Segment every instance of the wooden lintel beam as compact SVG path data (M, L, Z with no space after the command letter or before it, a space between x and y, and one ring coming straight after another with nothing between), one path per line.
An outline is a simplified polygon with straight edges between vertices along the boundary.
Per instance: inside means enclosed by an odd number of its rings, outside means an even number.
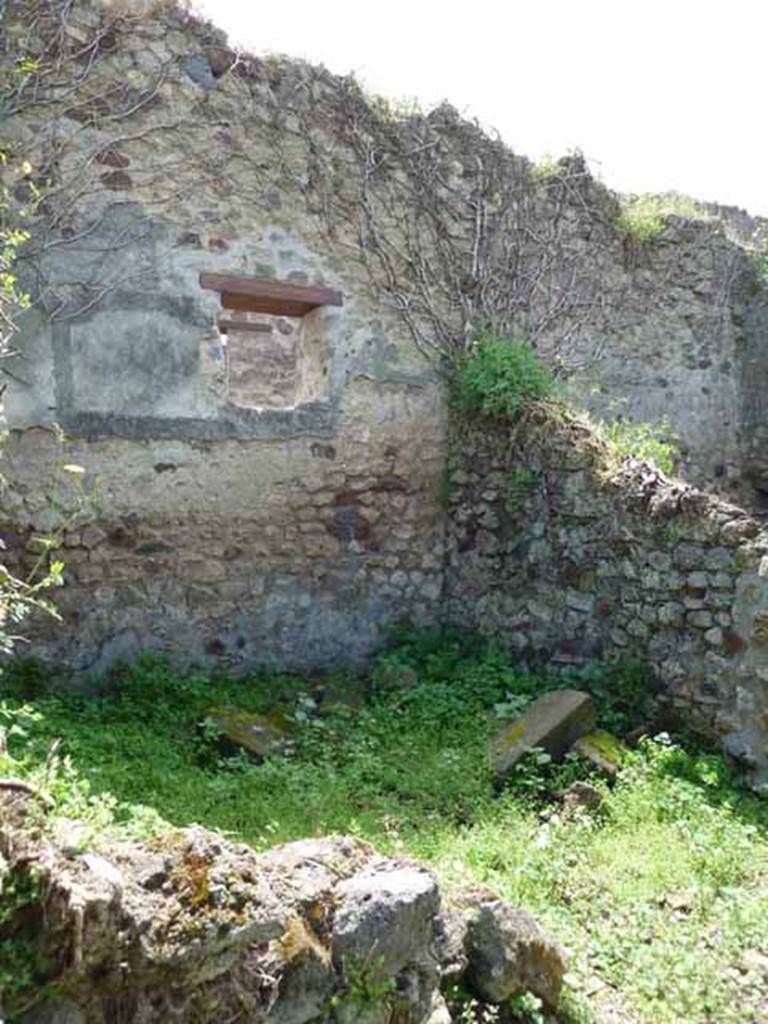
M341 292L323 287L287 284L275 280L224 274L200 273L200 284L202 288L220 292L225 308L289 316L301 316L321 306L341 306L343 302Z
M221 297L221 303L223 308L228 310L300 318L318 307L296 302L288 302L284 300L264 299L256 299L252 297L226 292L222 292Z

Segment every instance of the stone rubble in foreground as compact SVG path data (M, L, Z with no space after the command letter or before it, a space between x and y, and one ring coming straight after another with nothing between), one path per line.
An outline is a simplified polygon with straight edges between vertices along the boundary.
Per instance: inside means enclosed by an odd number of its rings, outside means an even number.
M66 820L49 821L43 830L30 812L35 800L29 793L7 792L0 834L0 862L5 879L17 885L34 867L41 896L36 912L24 916L48 966L45 983L30 995L33 1004L19 1019L21 1024L159 1024L172 1020L182 1024L244 1019L272 1024L300 1024L332 1020L339 1024L447 1024L451 1019L441 990L461 980L484 1002L498 1003L526 990L538 995L547 1006L556 1006L565 970L564 952L530 915L485 890L449 895L441 891L433 870L404 857L386 858L358 838L334 837L298 841L260 854L196 826L140 843L102 839L86 852L78 852L78 824Z

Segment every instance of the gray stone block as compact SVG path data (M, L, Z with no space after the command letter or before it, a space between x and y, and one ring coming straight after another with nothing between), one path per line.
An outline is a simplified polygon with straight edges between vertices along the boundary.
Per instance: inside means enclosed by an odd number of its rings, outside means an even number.
M564 954L556 942L540 928L530 915L500 900L481 904L470 916L466 945L469 958L467 981L480 997L492 1003L502 1003L526 990L539 996L550 1008L557 1004L565 969Z
M503 728L490 742L490 754L492 766L498 781L503 781L526 752L533 748L542 748L557 760L567 752L575 741L593 729L595 722L595 711L591 696L581 691L567 689L548 694L539 699L520 717Z

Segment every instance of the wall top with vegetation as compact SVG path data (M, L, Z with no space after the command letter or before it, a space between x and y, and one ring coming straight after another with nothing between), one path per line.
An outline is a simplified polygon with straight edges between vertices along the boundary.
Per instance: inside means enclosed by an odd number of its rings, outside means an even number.
M654 667L662 702L685 713L694 726L721 738L729 752L744 762L759 785L768 781L768 735L764 710L768 707L768 533L745 512L678 480L667 479L648 462L621 455L593 431L588 423L557 403L532 402L515 421L457 418L450 450L446 492L449 510L445 594L447 620L482 631L515 650L523 661L579 664L599 656L634 656Z

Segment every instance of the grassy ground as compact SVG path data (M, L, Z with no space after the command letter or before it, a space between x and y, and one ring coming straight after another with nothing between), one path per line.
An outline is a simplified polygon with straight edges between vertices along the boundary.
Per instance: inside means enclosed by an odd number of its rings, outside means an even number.
M89 821L94 832L116 823L139 836L195 821L263 847L314 833L343 832L366 837L386 852L405 852L429 861L448 882L483 881L514 902L530 908L572 953L563 1020L757 1024L768 1020L768 804L745 792L717 756L664 738L644 741L629 755L615 785L596 782L605 797L598 812L568 815L551 795L585 773L573 760L556 767L533 754L501 795L495 795L484 746L498 714L514 715L545 688L574 684L594 692L603 724L621 733L642 718L644 681L636 668L598 666L568 678L544 679L518 673L501 654L469 642L421 635L403 638L364 681L344 676L315 681L271 674L242 681L178 673L149 658L107 681L97 697L48 695L36 669L7 673L0 684L0 723L8 732L9 754L0 757L0 775L24 774L48 789L63 812ZM292 747L259 763L226 747L217 731L204 723L209 707L229 704L277 717L292 730ZM43 766L52 739L61 738L58 767Z

